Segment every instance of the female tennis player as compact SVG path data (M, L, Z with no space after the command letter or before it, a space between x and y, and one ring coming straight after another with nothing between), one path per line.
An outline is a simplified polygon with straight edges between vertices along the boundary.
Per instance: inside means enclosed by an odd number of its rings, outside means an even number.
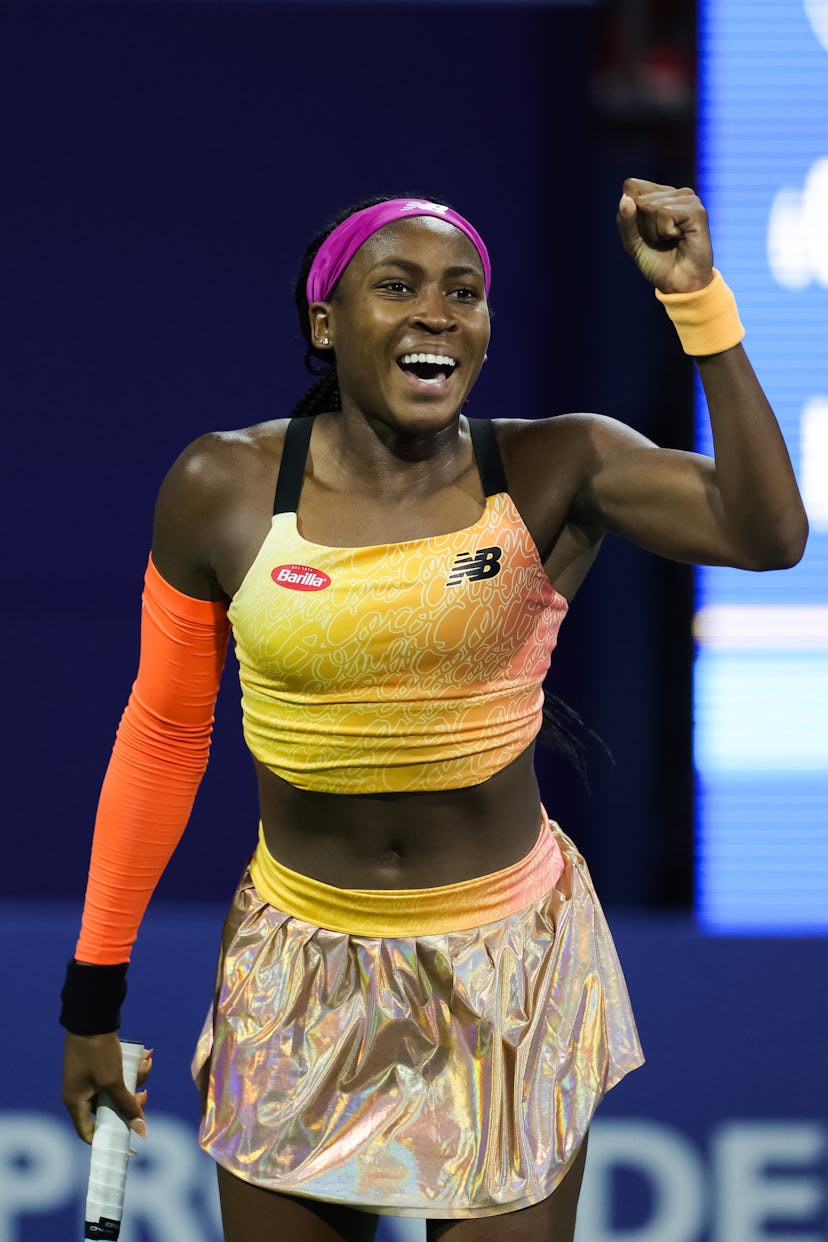
M621 240L673 320L685 350L696 358L711 417L716 458L662 448L612 419L591 414L470 420L461 413L489 347L489 254L476 229L453 209L426 199L378 200L349 211L308 249L297 292L301 326L321 378L290 418L199 439L174 464L161 489L144 595L141 664L101 794L82 930L64 990L65 1100L80 1135L90 1138L92 1101L105 1088L127 1121L144 1130L143 1103L121 1083L117 1030L128 956L148 899L183 829L207 758L213 707L230 626L239 660L245 736L259 777L259 838L226 922L214 996L193 1063L203 1102L200 1143L217 1161L226 1242L370 1240L381 1214L425 1217L429 1242L572 1242L590 1120L603 1094L643 1060L622 974L582 856L541 805L532 759L543 710L542 683L568 606L609 531L672 559L760 570L794 565L805 548L807 522L780 429L740 344L743 333L732 294L713 265L706 213L695 192L629 179L617 209Z

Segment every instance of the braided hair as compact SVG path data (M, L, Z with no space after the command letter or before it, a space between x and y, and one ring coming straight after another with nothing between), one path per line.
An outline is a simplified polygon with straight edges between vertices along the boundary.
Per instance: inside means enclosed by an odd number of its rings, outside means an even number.
M447 201L420 194L392 194L372 197L343 209L329 223L311 242L304 254L294 288L294 294L301 334L306 343L304 362L305 368L317 380L299 400L291 411L291 417L311 416L324 412L341 410L341 404L336 367L336 359L333 349L321 350L314 346L311 337L306 286L311 266L322 244L338 225L358 211L398 198L415 198L419 200L445 204Z

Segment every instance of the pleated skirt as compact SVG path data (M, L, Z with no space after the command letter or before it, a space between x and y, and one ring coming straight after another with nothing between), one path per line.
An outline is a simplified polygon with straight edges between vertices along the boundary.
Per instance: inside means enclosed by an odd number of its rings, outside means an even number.
M385 912L397 896L409 914L385 918L392 935L335 930L309 920L306 899L296 901L304 918L264 900L247 869L226 921L214 998L195 1051L193 1075L202 1092L201 1146L230 1172L258 1186L396 1216L455 1218L495 1215L538 1203L556 1189L579 1150L601 1096L643 1060L621 966L584 860L568 837L544 815L537 845L516 867L458 885L417 891L353 893L320 885L320 911L336 906L338 914L323 921L341 923L351 901L356 926L364 925L364 906L375 897ZM477 900L483 916L477 925L434 932L433 912L445 907L447 923L467 922ZM426 935L408 930L421 894ZM279 868L283 877L294 877L304 897L318 883ZM493 919L487 887L509 913Z

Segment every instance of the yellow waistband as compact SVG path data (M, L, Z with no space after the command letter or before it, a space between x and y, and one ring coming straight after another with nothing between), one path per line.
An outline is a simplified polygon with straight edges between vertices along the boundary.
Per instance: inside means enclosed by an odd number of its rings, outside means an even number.
M279 863L268 851L260 825L258 845L250 865L252 881L260 897L274 907L311 924L347 934L388 937L432 935L475 928L504 918L529 906L551 891L564 868L563 858L549 820L544 812L539 836L531 851L522 859L503 870L455 884L422 889L384 890L340 889L291 870Z

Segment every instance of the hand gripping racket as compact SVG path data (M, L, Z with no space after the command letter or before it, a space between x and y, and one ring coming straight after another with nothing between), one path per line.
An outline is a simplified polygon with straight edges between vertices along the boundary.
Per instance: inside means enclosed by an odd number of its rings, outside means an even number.
M90 1168L85 1211L85 1242L117 1242L120 1233L128 1159L132 1132L114 1109L108 1096L101 1091L98 1096L94 1134L91 1147ZM140 1042L120 1041L122 1056L124 1082L129 1091L135 1093L139 1063L144 1050Z

